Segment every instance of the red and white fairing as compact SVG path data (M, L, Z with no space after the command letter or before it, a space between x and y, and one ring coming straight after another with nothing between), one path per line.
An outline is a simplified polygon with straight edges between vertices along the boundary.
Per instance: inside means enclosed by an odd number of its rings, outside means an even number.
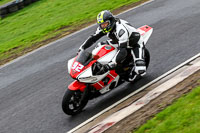
M117 48L113 47L115 46L108 45L104 45L96 48L92 51L92 55L93 55L95 59L88 64L89 65L84 66L80 63L76 61L76 58L78 57L72 58L72 59L68 61L68 71L73 79L78 79L78 81L75 81L68 87L72 89L72 90L78 86L79 87L81 87L82 92L84 89L84 87L79 86L77 82L86 83L92 83L92 87L93 86L102 93L109 91L109 87L111 84L111 82L115 82L116 84L116 86L119 79L118 73L117 75L115 72L115 70L112 70L105 73L101 75L93 75L92 72L92 64L93 64L98 61L98 62L102 64L106 64L112 60L115 56L117 52ZM105 86L104 84L101 80L106 77L107 77L110 79L108 83ZM103 88L105 89L102 89Z
M92 51L92 55L94 56L94 60L93 60L88 64L85 66L79 62L75 61L77 57L73 58L68 61L68 71L72 78L76 79L74 82L69 85L69 89L74 90L78 89L82 91L84 90L86 86L85 83L91 83L93 87L94 87L102 93L102 94L110 90L109 88L112 82L116 83L115 84L116 87L119 79L119 75L113 70L107 72L101 75L93 75L92 72L92 64L93 64L98 61L99 63L104 64L108 64L115 56L117 52L117 48L115 46L109 45L101 45L97 47ZM145 45L151 35L153 30L150 26L145 25L137 29L137 30L142 36L144 40ZM110 79L108 83L105 86L102 80L103 78L107 77Z
M96 60L102 64L108 64L115 56L117 52L117 48L113 47L115 46L107 45L102 45L104 46L100 46L93 50L92 53L94 55L100 56L99 57L99 58L100 59Z
M145 46L147 42L151 35L153 31L153 28L147 25L145 25L141 27L136 30L140 33L144 40L144 41Z
M68 72L70 73L71 77L75 79L78 78L80 82L90 83L94 83L100 80L105 77L108 73L108 72L102 75L92 75L92 71L91 68L92 64L96 62L97 61L102 64L106 64L112 60L116 54L117 53L117 49L113 46L108 45L104 45L96 48L92 51L92 55L96 56L95 60L91 61L87 66L84 66L80 63L76 61L76 57L68 61ZM89 78L84 78L86 77L91 77Z

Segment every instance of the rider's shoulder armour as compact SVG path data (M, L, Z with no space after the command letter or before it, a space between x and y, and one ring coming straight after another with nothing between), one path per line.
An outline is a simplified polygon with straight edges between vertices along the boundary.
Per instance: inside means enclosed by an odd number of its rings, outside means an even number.
M124 21L120 19L116 22L116 34L115 32L117 39L118 37L119 43L127 42L129 38L129 32L127 28L126 30L126 26L122 23L124 23Z

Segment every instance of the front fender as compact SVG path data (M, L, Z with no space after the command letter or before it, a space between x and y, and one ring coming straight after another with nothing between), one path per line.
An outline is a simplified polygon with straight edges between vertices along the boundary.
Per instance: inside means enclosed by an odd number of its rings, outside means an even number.
M83 92L85 90L86 86L86 84L84 83L78 82L77 80L73 82L68 86L69 90L74 90L72 91L79 90Z

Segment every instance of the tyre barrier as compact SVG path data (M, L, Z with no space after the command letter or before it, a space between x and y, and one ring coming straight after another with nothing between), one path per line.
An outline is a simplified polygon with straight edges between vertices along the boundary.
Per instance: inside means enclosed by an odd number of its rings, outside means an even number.
M0 16L1 18L5 18L8 14L15 12L25 7L26 6L27 6L37 1L40 1L38 0L15 0L13 1L12 1L4 5L0 6Z

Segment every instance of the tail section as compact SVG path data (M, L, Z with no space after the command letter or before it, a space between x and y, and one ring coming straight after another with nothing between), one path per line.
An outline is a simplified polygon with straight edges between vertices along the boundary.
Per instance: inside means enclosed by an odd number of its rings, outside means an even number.
M146 44L153 31L153 28L147 25L145 25L143 26L138 28L137 31L142 35L144 40L144 44Z

